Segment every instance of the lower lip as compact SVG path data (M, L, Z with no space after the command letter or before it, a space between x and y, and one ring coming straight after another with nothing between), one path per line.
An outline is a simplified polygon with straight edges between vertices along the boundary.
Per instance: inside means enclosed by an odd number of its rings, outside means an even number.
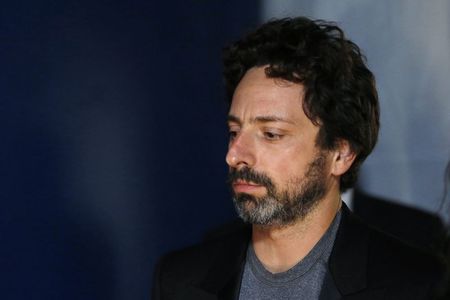
M237 184L235 184L234 183L233 188L236 193L250 193L259 191L264 186L259 185Z

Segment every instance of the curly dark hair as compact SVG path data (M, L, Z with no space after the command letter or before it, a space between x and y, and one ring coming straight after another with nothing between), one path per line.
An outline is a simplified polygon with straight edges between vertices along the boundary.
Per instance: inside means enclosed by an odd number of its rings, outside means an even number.
M349 142L351 148L357 155L353 165L340 179L340 188L342 192L356 184L359 167L375 146L379 129L379 107L374 75L367 67L365 58L356 44L346 38L342 30L334 23L301 17L269 21L237 42L224 49L224 77L228 100L231 105L233 93L241 79L250 68L266 66L265 73L269 78L279 78L303 85L305 92L303 103L303 109L307 117L320 128L316 143L321 149L334 150L340 141L345 140Z

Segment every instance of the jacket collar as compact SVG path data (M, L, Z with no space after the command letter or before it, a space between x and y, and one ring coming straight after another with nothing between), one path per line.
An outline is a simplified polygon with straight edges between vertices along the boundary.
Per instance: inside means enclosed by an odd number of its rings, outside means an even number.
M209 293L217 296L217 299L238 299L245 262L248 245L251 238L251 225L242 223L240 220L240 229L236 232L231 233L223 242L218 245L221 249L219 250L220 254L215 260L204 279L204 280L196 286Z
M367 284L368 243L369 235L367 227L364 223L349 210L347 206L343 202L342 209L342 217L333 248L332 252L329 259L329 265L330 271L335 282L336 286L342 295L346 295L357 292L366 288Z
M329 261L329 266L331 274L339 291L343 296L363 290L367 285L367 279L366 275L368 248L368 231L366 226L355 216L350 211L344 202L342 208L342 217L333 248ZM251 225L243 225L241 230L223 244L220 250L221 254L214 262L204 280L196 286L212 296L215 295L212 299L238 299L247 250L251 235Z

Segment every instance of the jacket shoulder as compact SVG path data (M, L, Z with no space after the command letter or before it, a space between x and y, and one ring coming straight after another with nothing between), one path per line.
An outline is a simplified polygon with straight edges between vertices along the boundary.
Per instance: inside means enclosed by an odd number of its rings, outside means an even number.
M439 292L445 288L446 270L442 260L431 254L410 245L390 235L368 225L344 207L340 227L337 234L332 254L330 258L330 269L341 293L345 295L370 291L382 293L394 299L433 299L435 292Z
M369 244L368 265L368 269L372 275L369 280L387 284L390 282L400 281L409 283L426 284L432 285L437 284L445 277L445 265L442 259L435 255L415 247L387 234L374 229L369 229L370 233Z
M447 275L446 267L443 260L437 256L409 244L392 236L373 228L369 228L369 238L367 274L368 285L373 291L380 288L385 289L385 294L394 299L440 299L447 289L446 285Z

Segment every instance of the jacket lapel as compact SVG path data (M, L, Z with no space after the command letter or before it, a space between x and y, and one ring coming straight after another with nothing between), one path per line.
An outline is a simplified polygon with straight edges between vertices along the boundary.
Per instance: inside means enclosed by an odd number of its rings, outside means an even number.
M336 236L335 243L329 261L329 268L336 285L339 291L343 296L355 293L364 289L367 287L367 270L368 248L368 231L358 218L351 213L347 206L343 202L342 211L342 217L340 226Z
M234 300L239 298L240 287L248 245L251 235L251 227L246 225L245 225L244 229L237 233L232 235L226 242L219 244L222 249L218 249L221 254L219 258L218 256L213 263L203 281L196 286L206 292L216 296L216 299L225 300Z

